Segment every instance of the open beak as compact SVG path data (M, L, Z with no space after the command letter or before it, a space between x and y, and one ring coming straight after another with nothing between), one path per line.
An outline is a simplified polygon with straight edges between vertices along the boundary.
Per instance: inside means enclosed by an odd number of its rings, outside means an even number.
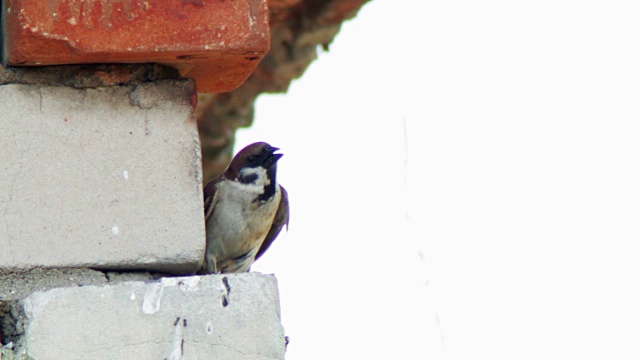
M271 150L272 154L269 156L265 162L265 165L270 166L277 162L283 155L284 154L277 154L274 152L279 150L279 148L272 147L270 150Z

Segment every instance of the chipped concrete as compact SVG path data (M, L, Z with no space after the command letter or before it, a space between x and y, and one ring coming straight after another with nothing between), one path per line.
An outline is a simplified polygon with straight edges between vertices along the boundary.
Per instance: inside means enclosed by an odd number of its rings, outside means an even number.
M91 285L99 285L106 284L108 280L103 272L87 269L33 269L23 272L0 274L0 301L9 301L21 299L36 291L44 291L52 288Z
M91 269L74 268L60 269L47 269L37 268L22 272L0 274L0 344L15 343L17 337L23 335L22 323L18 322L20 314L16 312L19 308L11 305L17 301L25 298L34 292L40 292L56 288L67 287L81 287L91 285L100 285L115 284L128 281L147 281L159 279L161 274L145 272L103 272ZM7 353L3 356L7 357L10 349L5 349Z
M281 324L277 284L275 276L256 273L166 278L149 282L129 281L115 285L60 288L34 293L20 301L11 303L22 333L17 339L16 353L21 356L29 356L37 360L58 359L184 359L196 359L263 360L284 358L285 340Z
M36 291L45 291L53 288L62 287L79 287L91 285L99 285L114 284L127 281L146 281L159 278L161 274L145 272L104 272L96 270L84 268L59 268L47 269L37 268L22 272L13 272L4 274L0 274L0 300L5 302L17 300L24 298Z

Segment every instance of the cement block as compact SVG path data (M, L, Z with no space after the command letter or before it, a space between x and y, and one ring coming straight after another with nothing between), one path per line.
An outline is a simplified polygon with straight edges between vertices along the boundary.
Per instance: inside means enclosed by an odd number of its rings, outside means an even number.
M87 286L79 288L60 288L34 293L14 305L20 307L13 313L22 313L19 323L24 332L17 342L16 353L29 356L35 360L60 359L135 359L139 360L178 359L203 359L250 360L283 359L285 347L284 333L281 325L277 284L274 276L255 273L166 278L151 282L128 282L107 286Z
M31 85L0 85L0 104L4 104L0 124L0 247L0 272L20 271L36 267L86 267L106 269L134 269L182 273L191 273L197 269L204 253L204 225L202 209L201 161L197 129L193 114L196 96L193 80L165 80L156 82L117 87L77 89L73 88Z

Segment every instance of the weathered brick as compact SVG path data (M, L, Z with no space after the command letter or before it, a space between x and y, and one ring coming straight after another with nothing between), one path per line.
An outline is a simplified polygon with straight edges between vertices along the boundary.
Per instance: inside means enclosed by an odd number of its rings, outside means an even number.
M268 0L227 1L221 0L183 0L149 1L136 0L114 1L63 1L13 0L3 2L4 44L3 63L11 65L51 65L55 64L155 62L170 65L180 70L183 76L197 79L198 91L211 92L230 91L242 84L269 50Z

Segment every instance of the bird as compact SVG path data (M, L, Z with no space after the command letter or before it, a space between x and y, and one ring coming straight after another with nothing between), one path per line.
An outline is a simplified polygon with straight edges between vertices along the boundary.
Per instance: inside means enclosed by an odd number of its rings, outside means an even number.
M206 244L205 257L199 274L235 273L248 272L252 264L263 255L273 242L285 225L288 231L289 215L289 207L288 192L276 181L277 162L284 154L274 153L280 149L272 146L265 142L256 142L245 147L236 154L223 174L209 182L204 189L204 210L206 234Z

